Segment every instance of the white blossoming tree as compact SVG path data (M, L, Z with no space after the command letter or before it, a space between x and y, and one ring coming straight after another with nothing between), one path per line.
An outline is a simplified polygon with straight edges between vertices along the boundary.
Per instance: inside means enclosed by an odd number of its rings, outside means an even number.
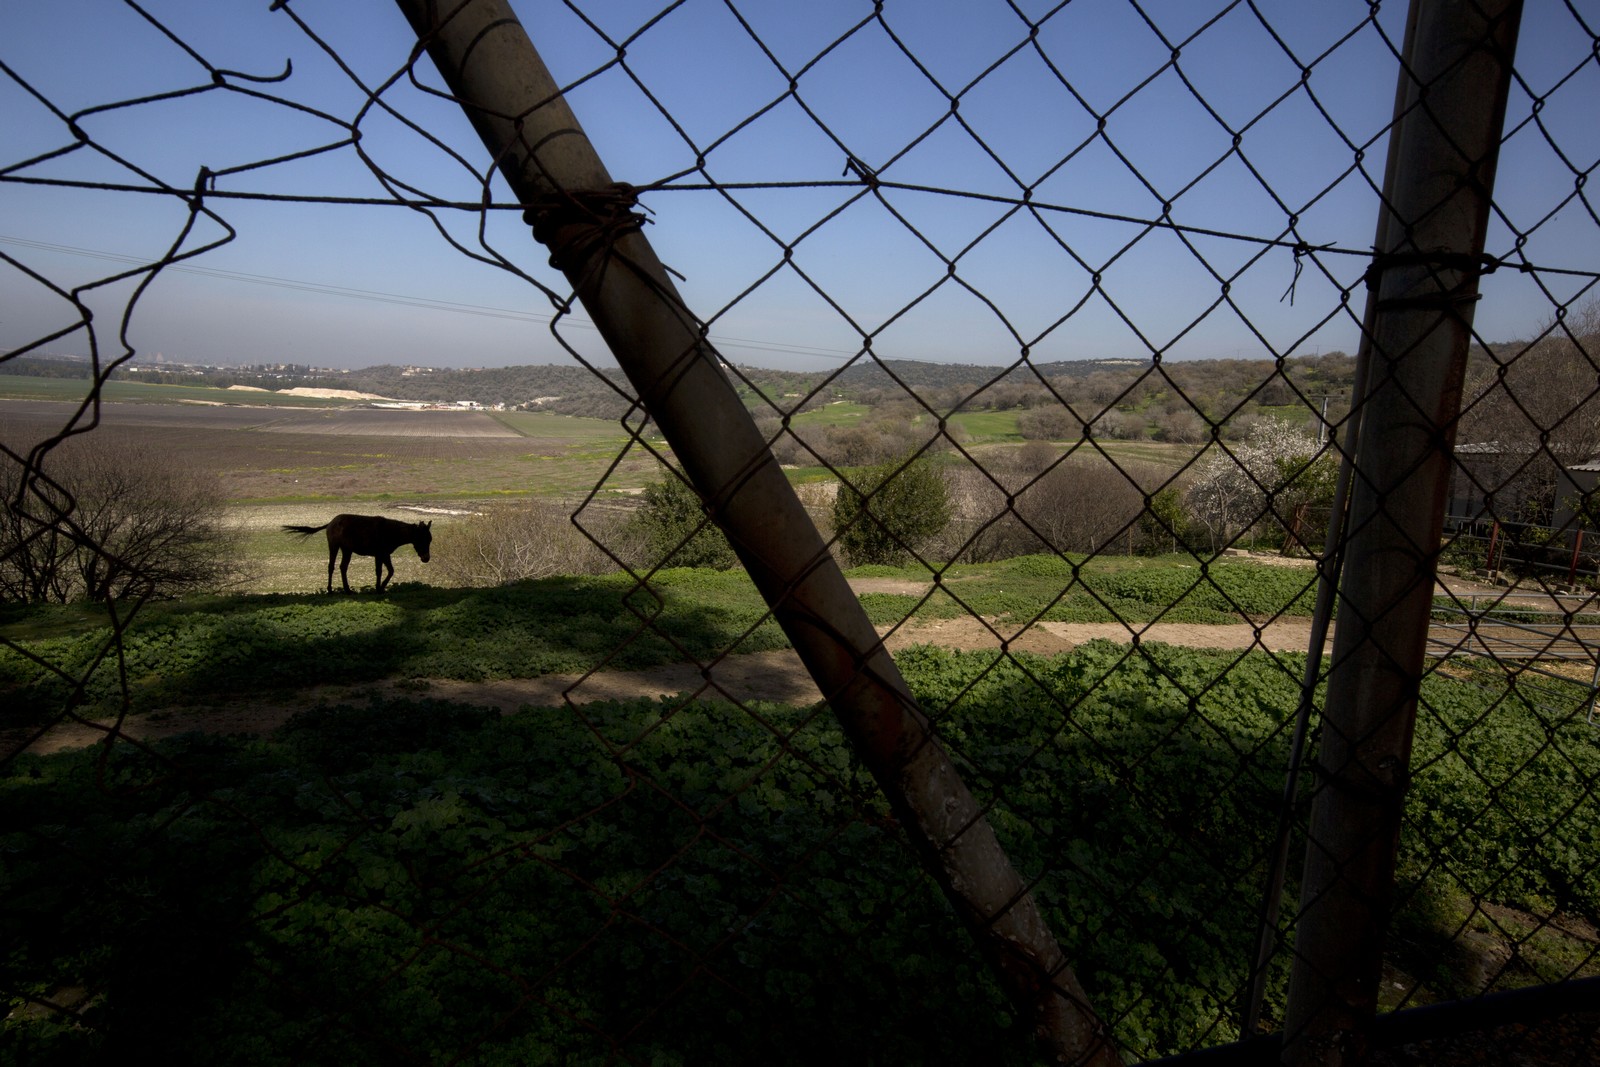
M1213 551L1227 546L1254 529L1282 537L1288 548L1305 541L1300 530L1307 508L1325 507L1331 502L1338 461L1332 449L1320 443L1302 426L1280 419L1265 419L1255 425L1242 443L1226 449L1215 445L1199 463L1185 501L1191 518L1208 532Z

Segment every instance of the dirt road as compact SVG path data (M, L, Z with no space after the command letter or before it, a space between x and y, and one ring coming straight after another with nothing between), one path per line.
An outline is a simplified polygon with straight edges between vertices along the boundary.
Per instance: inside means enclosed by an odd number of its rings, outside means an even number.
M151 740L199 729L221 733L263 734L279 726L298 710L324 703L364 702L373 695L427 697L492 707L509 714L524 706L538 707L696 692L738 700L807 704L819 699L817 688L793 651L784 650L726 657L702 669L681 663L647 670L473 682L442 679L391 681L374 685L313 687L273 699L239 698L207 706L143 715L122 721L70 722L59 724L28 745L27 751L43 754L103 741L113 729L131 740ZM1300 651L1310 642L1310 619L1294 618L1257 628L1249 625L1152 624L1133 627L1115 623L1038 623L1019 637L1009 632L998 633L971 617L909 624L884 635L891 650L914 644L930 644L959 649L998 649L1004 639L1011 650L1042 654L1061 653L1090 640L1161 642L1200 648L1259 648ZM0 753L8 753L28 739L15 733L0 739Z
M372 696L408 695L450 700L512 712L524 706L552 707L608 700L695 693L734 699L806 704L820 699L815 685L792 650L728 656L702 669L683 663L640 671L469 682L445 679L401 680L361 686L317 686L267 700L245 698L141 716L121 722L70 722L56 726L30 744L27 750L41 753L96 743L114 729L130 739L147 740L198 729L224 733L265 733L286 721L295 711L323 703L364 702ZM996 630L980 619L967 617L943 620L914 620L893 631L881 631L890 650L919 643L958 649L1000 649L1049 655L1064 652L1091 640L1158 642L1194 648L1263 649L1277 651L1304 651L1310 643L1311 619L1297 616L1263 625L1148 624L1039 622L1019 636L1012 630ZM853 581L858 591L922 594L927 586L881 579ZM1455 596L1505 597L1504 591L1451 578L1445 582ZM13 733L0 738L0 754L11 752L28 738Z

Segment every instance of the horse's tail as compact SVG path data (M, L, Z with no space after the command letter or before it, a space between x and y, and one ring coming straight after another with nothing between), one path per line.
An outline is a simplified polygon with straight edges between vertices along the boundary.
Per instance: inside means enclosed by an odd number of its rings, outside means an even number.
M297 534L304 537L326 529L329 524L324 524L320 526L292 525L285 524L282 528L287 532Z

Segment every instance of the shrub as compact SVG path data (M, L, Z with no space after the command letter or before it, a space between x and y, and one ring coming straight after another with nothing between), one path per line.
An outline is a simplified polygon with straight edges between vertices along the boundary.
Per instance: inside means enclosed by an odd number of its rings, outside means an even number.
M632 520L631 530L640 541L648 564L654 566L732 568L738 565L738 559L724 535L708 518L706 509L696 491L675 475L669 474L645 488L642 505Z
M1176 486L1167 486L1152 494L1144 511L1138 519L1139 534L1138 555L1158 555L1189 546L1190 522L1183 506L1182 494Z
M903 563L945 529L951 517L949 492L943 474L925 460L896 460L863 470L854 483L843 481L835 498L832 517L839 542L853 565Z
M612 568L608 560L569 520L567 507L552 502L536 501L516 505L494 507L470 519L440 528L434 549L439 567L449 584L475 587L494 586L560 574L595 574Z
M1053 406L1030 410L1018 416L1017 421L1018 432L1025 439L1032 441L1075 440L1082 436L1084 426L1065 407Z

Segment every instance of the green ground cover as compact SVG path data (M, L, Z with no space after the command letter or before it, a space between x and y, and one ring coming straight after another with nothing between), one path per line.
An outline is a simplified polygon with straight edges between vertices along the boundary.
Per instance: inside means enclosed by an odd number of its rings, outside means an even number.
M0 1025L0 1063L93 1063L145 1058L214 1063L564 1062L1030 1062L1033 1051L946 908L908 861L891 821L830 719L805 709L640 702L497 718L477 708L396 700L309 710L272 739L189 738L10 761L0 771L0 985L15 1007L68 986L88 991L82 1016L17 1013ZM1300 657L1095 644L1051 659L916 648L897 658L1041 899L1091 993L1139 1058L1227 1040L1250 933ZM44 722L85 682L80 712L144 712L333 682L527 677L607 665L627 669L786 644L742 574L664 571L643 591L619 576L547 579L491 589L443 589L402 554L409 577L383 598L323 596L325 546L284 536L272 523L326 518L276 515L246 535L246 555L282 557L282 592L145 603L117 646L103 606L0 608L0 698L11 722ZM1561 911L1593 924L1600 906L1591 868L1598 750L1580 712L1525 699L1500 672L1487 679L1426 677L1403 850L1395 963L1441 996L1463 995L1481 965L1458 935L1517 931L1508 985L1595 971L1593 946L1537 918ZM862 600L876 622L977 613L1016 626L1033 620L1213 623L1309 612L1314 572L1231 560L1033 557L944 569L928 595L869 593ZM588 465L624 437L614 423L535 414L500 420L528 436L489 462L457 441L367 499L431 493L469 467L482 493L594 484ZM1176 463L1174 446L1117 443L1117 456ZM853 575L927 583L926 571L871 567ZM1283 973L1274 974L1268 1008L1281 1004Z
M143 751L124 746L13 760L0 774L1 981L15 1009L69 987L83 992L80 1014L16 1011L1 1024L0 1063L90 1064L141 1057L224 1064L537 1063L819 1063L1035 1063L1035 1051L943 902L909 862L874 788L829 716L801 709L644 701L498 716L458 705L397 700L308 710L270 739L182 736ZM1029 880L1091 998L1134 1059L1230 1040L1277 790L1299 658L1094 643L1050 659L917 648L899 657L903 671L982 798L1004 846ZM1593 916L1600 904L1582 844L1600 830L1592 804L1573 811L1565 788L1600 774L1600 756L1579 724L1460 681L1432 676L1424 684L1417 774L1402 851L1402 928L1415 943L1447 938L1464 896ZM1433 992L1458 996L1465 972L1434 952ZM1268 1020L1282 1007L1283 968L1269 982ZM1595 970L1567 943L1568 973ZM1529 959L1510 984L1544 978ZM1484 810L1485 788L1514 802Z

